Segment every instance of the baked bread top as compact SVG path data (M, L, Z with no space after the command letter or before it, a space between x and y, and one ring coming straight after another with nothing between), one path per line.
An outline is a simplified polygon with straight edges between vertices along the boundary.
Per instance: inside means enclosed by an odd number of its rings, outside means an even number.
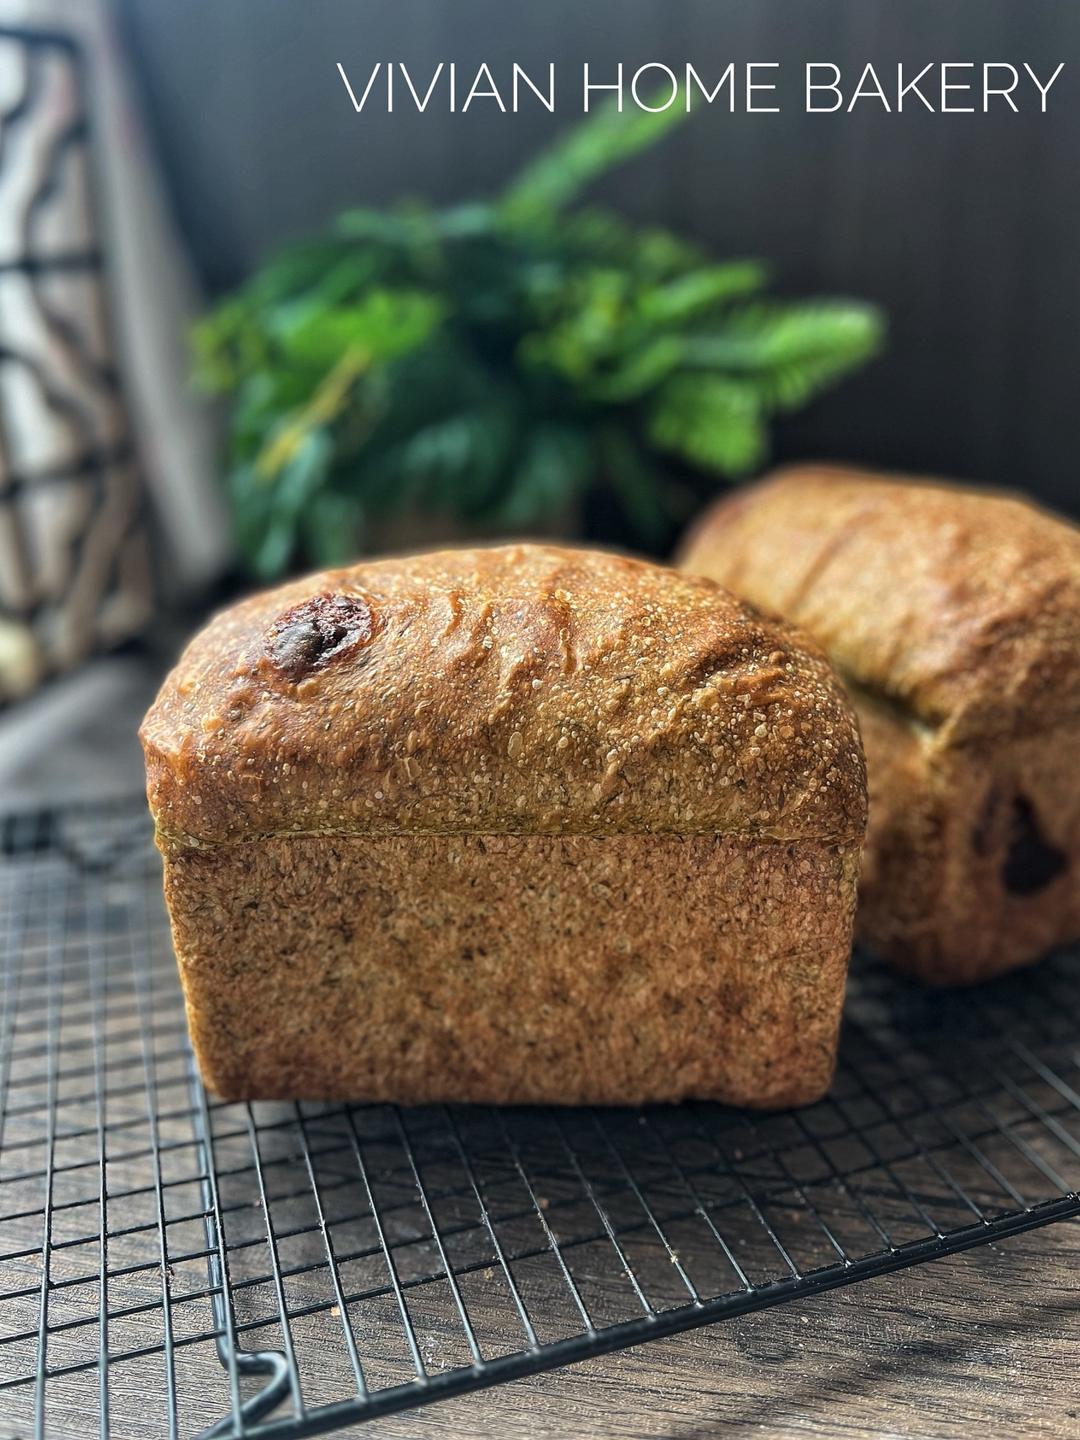
M182 844L213 844L275 833L491 833L742 832L784 840L861 838L865 825L865 772L857 726L846 697L823 655L792 628L757 615L710 581L615 555L541 545L430 553L325 572L255 596L218 615L189 645L142 724L149 798L160 835Z
M805 467L786 470L710 508L684 546L680 564L805 627L823 646L846 680L903 707L916 722L940 730L949 743L1038 730L1080 711L1080 528L1016 497L903 477L876 476L841 467Z

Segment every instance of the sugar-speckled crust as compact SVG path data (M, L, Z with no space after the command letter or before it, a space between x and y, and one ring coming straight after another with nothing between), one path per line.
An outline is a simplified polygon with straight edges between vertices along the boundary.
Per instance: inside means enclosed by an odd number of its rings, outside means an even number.
M824 657L784 625L762 619L709 582L619 556L536 546L440 552L325 573L258 595L219 615L189 646L142 725L150 803L160 833L198 845L279 833L744 833L779 838L857 839L865 827L865 775L851 707Z
M825 659L787 626L760 618L711 582L616 556L533 546L390 560L317 576L249 600L216 619L189 647L143 724L150 798L165 864L166 893L197 1057L207 1082L225 1098L348 1097L356 1100L617 1103L699 1096L755 1105L798 1104L820 1096L832 1075L865 820L865 769L854 713Z
M1080 937L1080 568L1080 529L1019 499L940 484L810 466L781 474L712 507L683 548L682 565L721 581L752 602L796 621L821 643L848 684L859 713L868 760L871 801L857 928L867 941L906 969L937 983L968 983L1032 961L1053 946Z
M697 1097L757 1106L803 1104L821 1097L831 1080L848 958L860 846L810 841L788 843L717 836L378 835L371 837L277 837L210 850L179 846L168 855L166 888L196 1054L206 1082L223 1098L346 1098L364 1101L618 1104Z

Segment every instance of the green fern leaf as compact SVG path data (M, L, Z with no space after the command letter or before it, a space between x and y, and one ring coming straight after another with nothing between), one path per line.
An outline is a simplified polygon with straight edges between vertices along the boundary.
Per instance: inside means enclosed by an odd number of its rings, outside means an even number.
M367 293L357 304L327 310L320 303L303 300L277 311L272 337L287 361L325 371L331 368L347 351L354 350L365 356L368 363L382 363L422 346L446 315L446 301L423 291L375 289Z
M620 405L636 400L654 389L665 379L677 370L683 359L683 343L680 336L663 335L645 343L620 362L607 373L595 378L588 384L587 393L590 399L603 404Z
M681 324L732 300L742 298L765 285L767 274L764 266L753 260L700 267L643 293L640 305L641 316L651 324L667 326Z
M672 378L660 390L648 410L647 432L653 443L703 468L731 476L746 474L760 464L766 455L766 436L761 396L753 384L709 374L681 374Z
M619 111L614 101L596 111L585 122L567 131L527 166L503 194L498 206L502 220L514 227L525 227L549 220L566 207L591 181L635 154L651 146L687 117L687 111L675 104L660 112L636 108Z
M752 377L770 409L794 408L849 371L861 365L881 348L884 327L880 315L872 307L840 302L813 302L749 307L727 318L720 330L688 339L685 349L686 366Z
M267 580L280 573L293 557L302 517L316 492L326 483L333 452L331 436L324 430L313 430L307 433L291 459L275 476L269 478L254 465L237 466L229 476L229 488L233 503L235 535L238 546L257 576Z

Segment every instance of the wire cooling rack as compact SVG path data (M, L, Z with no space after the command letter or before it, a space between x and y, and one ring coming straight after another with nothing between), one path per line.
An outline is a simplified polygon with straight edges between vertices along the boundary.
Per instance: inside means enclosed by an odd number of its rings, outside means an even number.
M193 1070L146 819L135 803L6 817L0 828L0 1435L308 1436L880 1274L1080 1213L1080 958L1065 956L977 992L927 993L866 966L855 968L836 1084L827 1100L805 1111L764 1116L704 1104L619 1111L220 1104L206 1096Z

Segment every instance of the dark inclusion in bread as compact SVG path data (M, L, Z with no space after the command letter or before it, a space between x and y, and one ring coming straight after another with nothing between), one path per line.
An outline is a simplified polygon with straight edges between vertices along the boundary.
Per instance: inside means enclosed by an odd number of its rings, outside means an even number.
M271 665L289 681L297 683L333 662L354 654L371 640L375 625L373 611L359 596L321 593L287 610L273 622L267 634L264 651Z

